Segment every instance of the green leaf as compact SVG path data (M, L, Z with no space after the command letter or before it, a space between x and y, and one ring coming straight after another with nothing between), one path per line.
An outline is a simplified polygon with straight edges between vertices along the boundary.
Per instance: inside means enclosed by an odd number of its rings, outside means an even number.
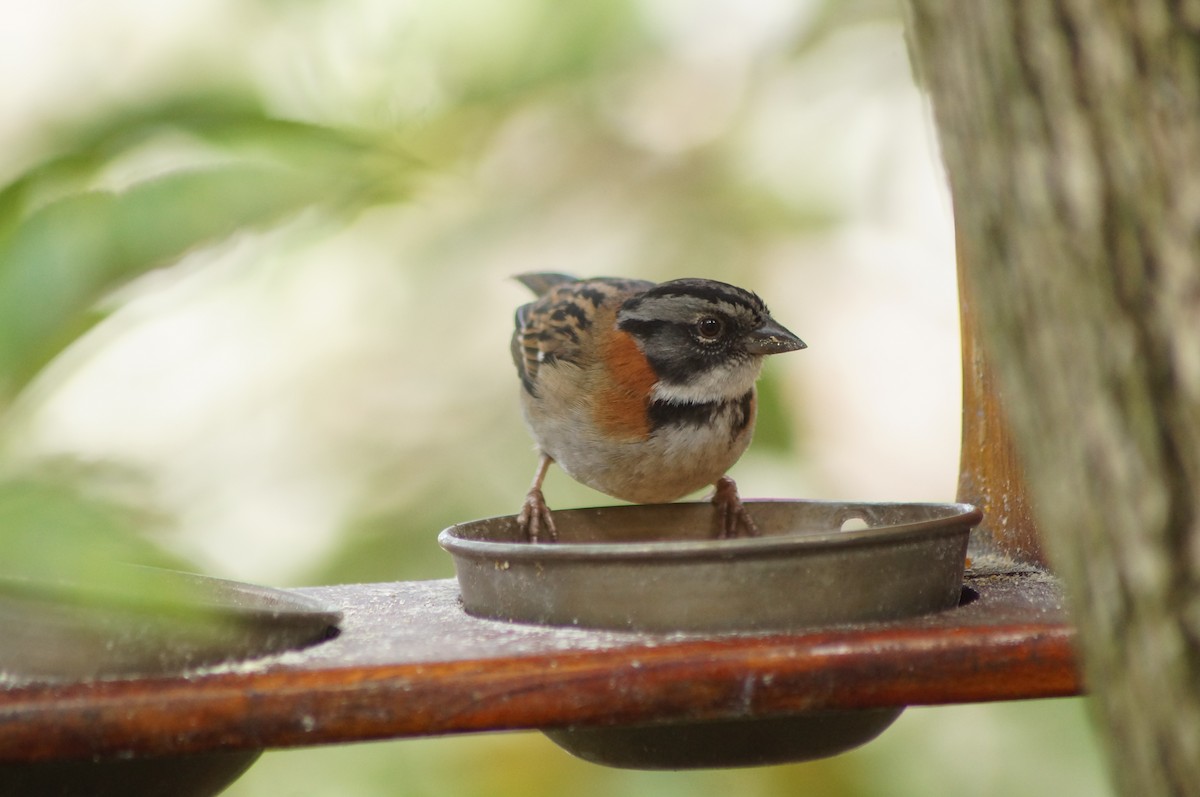
M88 192L53 202L30 215L0 246L0 395L12 395L79 333L87 311L109 290L139 274L172 261L194 247L219 240L239 229L257 227L326 198L328 184L297 172L254 165L237 165L171 175L141 184L122 193Z
M0 482L0 548L4 553L0 563L0 576L64 582L97 584L107 581L118 563L179 568L181 560L169 556L147 539L133 514L110 502L91 497L69 483L26 477Z
M77 135L72 148L32 169L0 191L0 408L44 366L90 326L96 302L119 285L147 271L168 264L197 247L213 244L242 229L254 229L277 223L306 208L321 207L333 212L352 213L372 203L394 201L408 194L419 165L382 137L267 117L257 108L234 103L175 101L120 114ZM186 166L118 192L93 190L88 187L103 166L131 153L169 127L230 151L231 161L217 166Z

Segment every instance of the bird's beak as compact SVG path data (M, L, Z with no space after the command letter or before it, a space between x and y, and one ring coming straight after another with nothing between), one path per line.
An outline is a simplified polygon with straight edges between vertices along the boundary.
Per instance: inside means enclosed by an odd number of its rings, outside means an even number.
M764 323L747 335L746 344L746 349L750 354L767 355L788 352L806 348L806 344L797 336L769 317L764 322Z

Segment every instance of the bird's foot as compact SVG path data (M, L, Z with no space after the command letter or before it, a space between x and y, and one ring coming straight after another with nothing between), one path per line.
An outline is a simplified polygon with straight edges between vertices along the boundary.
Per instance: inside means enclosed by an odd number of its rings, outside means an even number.
M715 491L711 499L716 512L717 535L719 539L727 539L759 536L760 532L741 500L734 480L727 476L723 476L715 482Z
M552 517L551 512L546 503L541 488L535 487L529 490L517 519L519 530L533 544L542 541L552 542L557 540L557 532Z

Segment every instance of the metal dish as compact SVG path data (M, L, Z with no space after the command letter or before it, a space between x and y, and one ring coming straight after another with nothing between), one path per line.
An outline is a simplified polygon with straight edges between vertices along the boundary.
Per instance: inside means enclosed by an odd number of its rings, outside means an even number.
M179 572L132 566L114 566L93 583L68 583L0 576L0 662L4 683L162 675L309 646L334 636L341 614L293 592Z
M959 601L969 531L981 519L978 510L965 504L863 503L800 501L753 501L746 504L763 534L756 538L713 540L711 506L703 503L627 506L554 512L559 542L533 545L521 540L514 515L462 523L442 531L438 542L453 556L465 610L475 616L539 624L669 632L787 631L838 624L898 619L949 608ZM851 521L867 527L843 531Z
M576 756L590 762L620 768L667 770L760 766L800 762L836 755L862 745L878 736L892 724L903 711L902 707L852 711L825 711L775 717L760 717L715 721L603 727L574 727L542 730L544 734L559 746Z
M453 556L465 610L475 616L517 622L650 632L792 632L833 625L893 620L949 609L959 603L969 532L982 516L975 507L961 504L864 503L800 501L755 501L746 503L762 534L758 538L714 540L712 507L708 504L646 505L560 511L554 514L559 541L534 545L522 541L514 515L462 523L442 531L438 542ZM876 709L624 726L575 726L543 730L552 741L585 760L612 766L645 769L677 769L751 766L809 760L845 752L878 736L901 714L903 706Z
M91 581L70 583L5 576L0 581L0 689L30 683L170 675L199 667L244 660L312 645L335 636L342 614L294 592L172 571L122 565L100 566ZM136 797L167 794L183 797L207 797L223 791L261 755L260 749L153 758L100 758L74 761L6 762L0 765L0 797L38 794Z
M222 792L248 769L261 755L261 750L221 751L195 755L140 759L112 759L26 763L0 763L0 797L28 797L35 795L62 797L214 797Z

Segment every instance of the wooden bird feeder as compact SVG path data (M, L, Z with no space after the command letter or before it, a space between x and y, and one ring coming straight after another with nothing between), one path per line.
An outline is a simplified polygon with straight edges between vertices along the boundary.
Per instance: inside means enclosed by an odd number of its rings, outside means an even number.
M971 533L961 601L947 610L907 617L739 634L592 629L511 623L474 617L462 610L455 580L329 586L292 591L299 601L339 612L336 637L325 639L328 615L309 648L241 663L108 676L0 679L0 794L217 794L267 749L470 732L544 728L556 739L575 732L576 753L587 756L592 731L653 728L662 726L789 729L795 717L871 717L882 728L904 707L1078 695L1081 688L1072 628L1057 580L1046 569L994 384L977 338L970 296L961 296L965 411L958 501L979 506L984 519Z

